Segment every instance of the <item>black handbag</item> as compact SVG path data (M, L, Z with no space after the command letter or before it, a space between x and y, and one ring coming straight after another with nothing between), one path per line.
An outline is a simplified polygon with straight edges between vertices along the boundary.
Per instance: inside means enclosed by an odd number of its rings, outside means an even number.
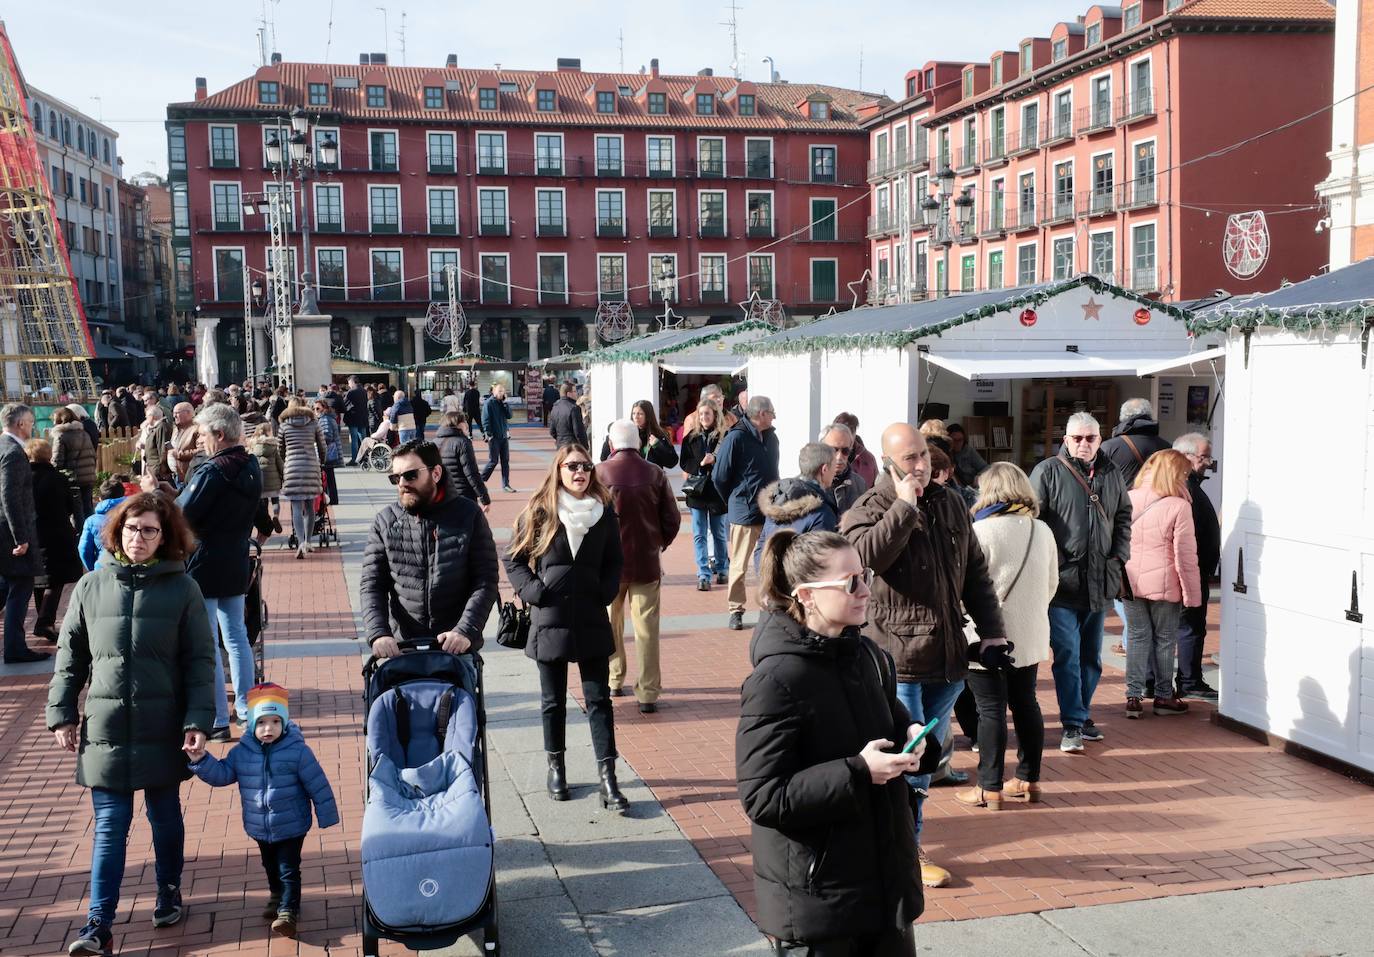
M684 497L689 500L707 497L707 491L710 484L709 472L703 470L687 477L683 483L682 490Z
M522 602L511 601L502 604L499 611L496 639L501 646L518 650L524 649L527 645L531 623L529 607Z

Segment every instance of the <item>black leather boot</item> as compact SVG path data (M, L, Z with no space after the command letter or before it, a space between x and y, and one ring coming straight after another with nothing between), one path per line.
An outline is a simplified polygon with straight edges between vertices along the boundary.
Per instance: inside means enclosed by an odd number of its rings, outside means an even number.
M551 752L546 752L548 764L547 787L550 798L555 801L565 801L569 799L570 793L568 788L563 751Z
M600 780L600 801L603 809L619 811L625 811L629 806L629 802L620 791L616 778L615 766L616 758L608 758L599 761L598 765Z

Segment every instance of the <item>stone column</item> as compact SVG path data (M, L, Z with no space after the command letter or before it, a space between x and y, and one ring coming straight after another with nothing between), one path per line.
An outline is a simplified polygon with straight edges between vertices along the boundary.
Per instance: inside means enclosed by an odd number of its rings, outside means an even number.
M413 335L414 364L419 365L425 361L424 341L425 335L426 317L407 318L406 322L411 326Z
M255 365L254 373L255 379L263 377L264 371L272 362L272 341L268 332L270 321L267 317L255 317L251 318Z
M482 320L469 320L468 329L469 341L467 351L472 354L481 354L481 339Z
M533 362L539 358L539 338L542 326L542 322L527 322L527 332L529 351L528 361Z

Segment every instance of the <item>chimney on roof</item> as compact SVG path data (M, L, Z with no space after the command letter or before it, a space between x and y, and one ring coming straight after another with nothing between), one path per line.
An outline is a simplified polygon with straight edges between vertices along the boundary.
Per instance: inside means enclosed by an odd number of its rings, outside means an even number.
M1085 15L1078 15L1076 18L1078 25L1084 25L1086 19Z
M457 54L451 53L447 55L446 62L446 68L457 68L458 64L458 59Z
M713 69L708 67L703 69L699 70L697 75L703 77L709 77L714 76Z
M659 78L659 62L658 58L652 58L650 61L650 73L653 78Z
M371 61L368 53L359 53L359 65L369 65Z
M205 77L195 77L195 94L194 99L198 101L208 97L207 81Z
M370 61L371 65L387 65L387 54L383 52L374 52L370 54Z
M559 57L556 62L556 69L559 71L581 71L581 63L580 58L567 58Z
M271 65L276 66L280 65L282 61L282 55L278 52L272 52L270 59Z

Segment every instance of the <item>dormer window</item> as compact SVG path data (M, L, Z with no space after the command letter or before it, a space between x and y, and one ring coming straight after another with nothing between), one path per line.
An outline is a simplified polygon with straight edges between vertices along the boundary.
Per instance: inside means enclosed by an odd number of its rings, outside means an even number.
M924 90L933 90L935 83L935 72L933 68L928 68L924 74Z
M974 76L974 72L972 69L964 70L963 79L963 97L966 98L973 96Z
M370 84L366 86L366 104L368 108L372 108L381 109L386 107L386 89L384 85Z
M622 85L618 87L619 95L627 98L632 96L633 94L631 87Z
M278 81L264 81L258 81L258 88L259 102L263 104L272 105L280 104L280 89Z
M439 109L443 108L444 102L444 92L442 87L438 86L424 86L424 105L426 109Z
M499 91L504 94L517 94L519 91L519 87L516 83L507 81L499 82Z
M327 106L329 102L329 87L327 83L315 82L308 83L308 103L312 106Z
M1102 38L1102 26L1100 22L1091 25L1086 28L1085 41L1085 46L1093 46L1101 42Z
M738 98L738 116L756 116L755 96L750 94L741 94Z
M910 98L916 94L916 80L913 76L906 79L906 97Z
M810 100L808 103L808 114L810 119L814 121L826 121L830 119L829 103L823 100Z
M1125 7L1123 11L1123 29L1130 29L1140 25L1142 17L1142 5L1138 3L1133 5Z
M552 112L557 110L557 94L555 89L539 89L536 93L536 107L538 111L545 112Z
M668 110L667 101L667 94L662 92L650 92L647 96L647 105L649 114L660 115L667 114Z
M1022 75L1032 72L1033 67L1033 44L1030 42L1022 43L1020 55L1020 71Z
M612 114L616 112L616 100L617 94L613 91L597 91L596 96L596 108L598 113L608 114Z
M714 115L715 111L715 98L714 94L708 93L698 93L696 96L696 111L697 115Z
M484 87L478 89L478 108L481 110L497 110L497 92L496 88Z
M1067 57L1067 39L1061 39L1054 42L1052 49L1052 62L1059 62L1063 60Z
M1002 85L1003 80L1003 65L1002 56L994 57L991 63L991 83L994 87Z

